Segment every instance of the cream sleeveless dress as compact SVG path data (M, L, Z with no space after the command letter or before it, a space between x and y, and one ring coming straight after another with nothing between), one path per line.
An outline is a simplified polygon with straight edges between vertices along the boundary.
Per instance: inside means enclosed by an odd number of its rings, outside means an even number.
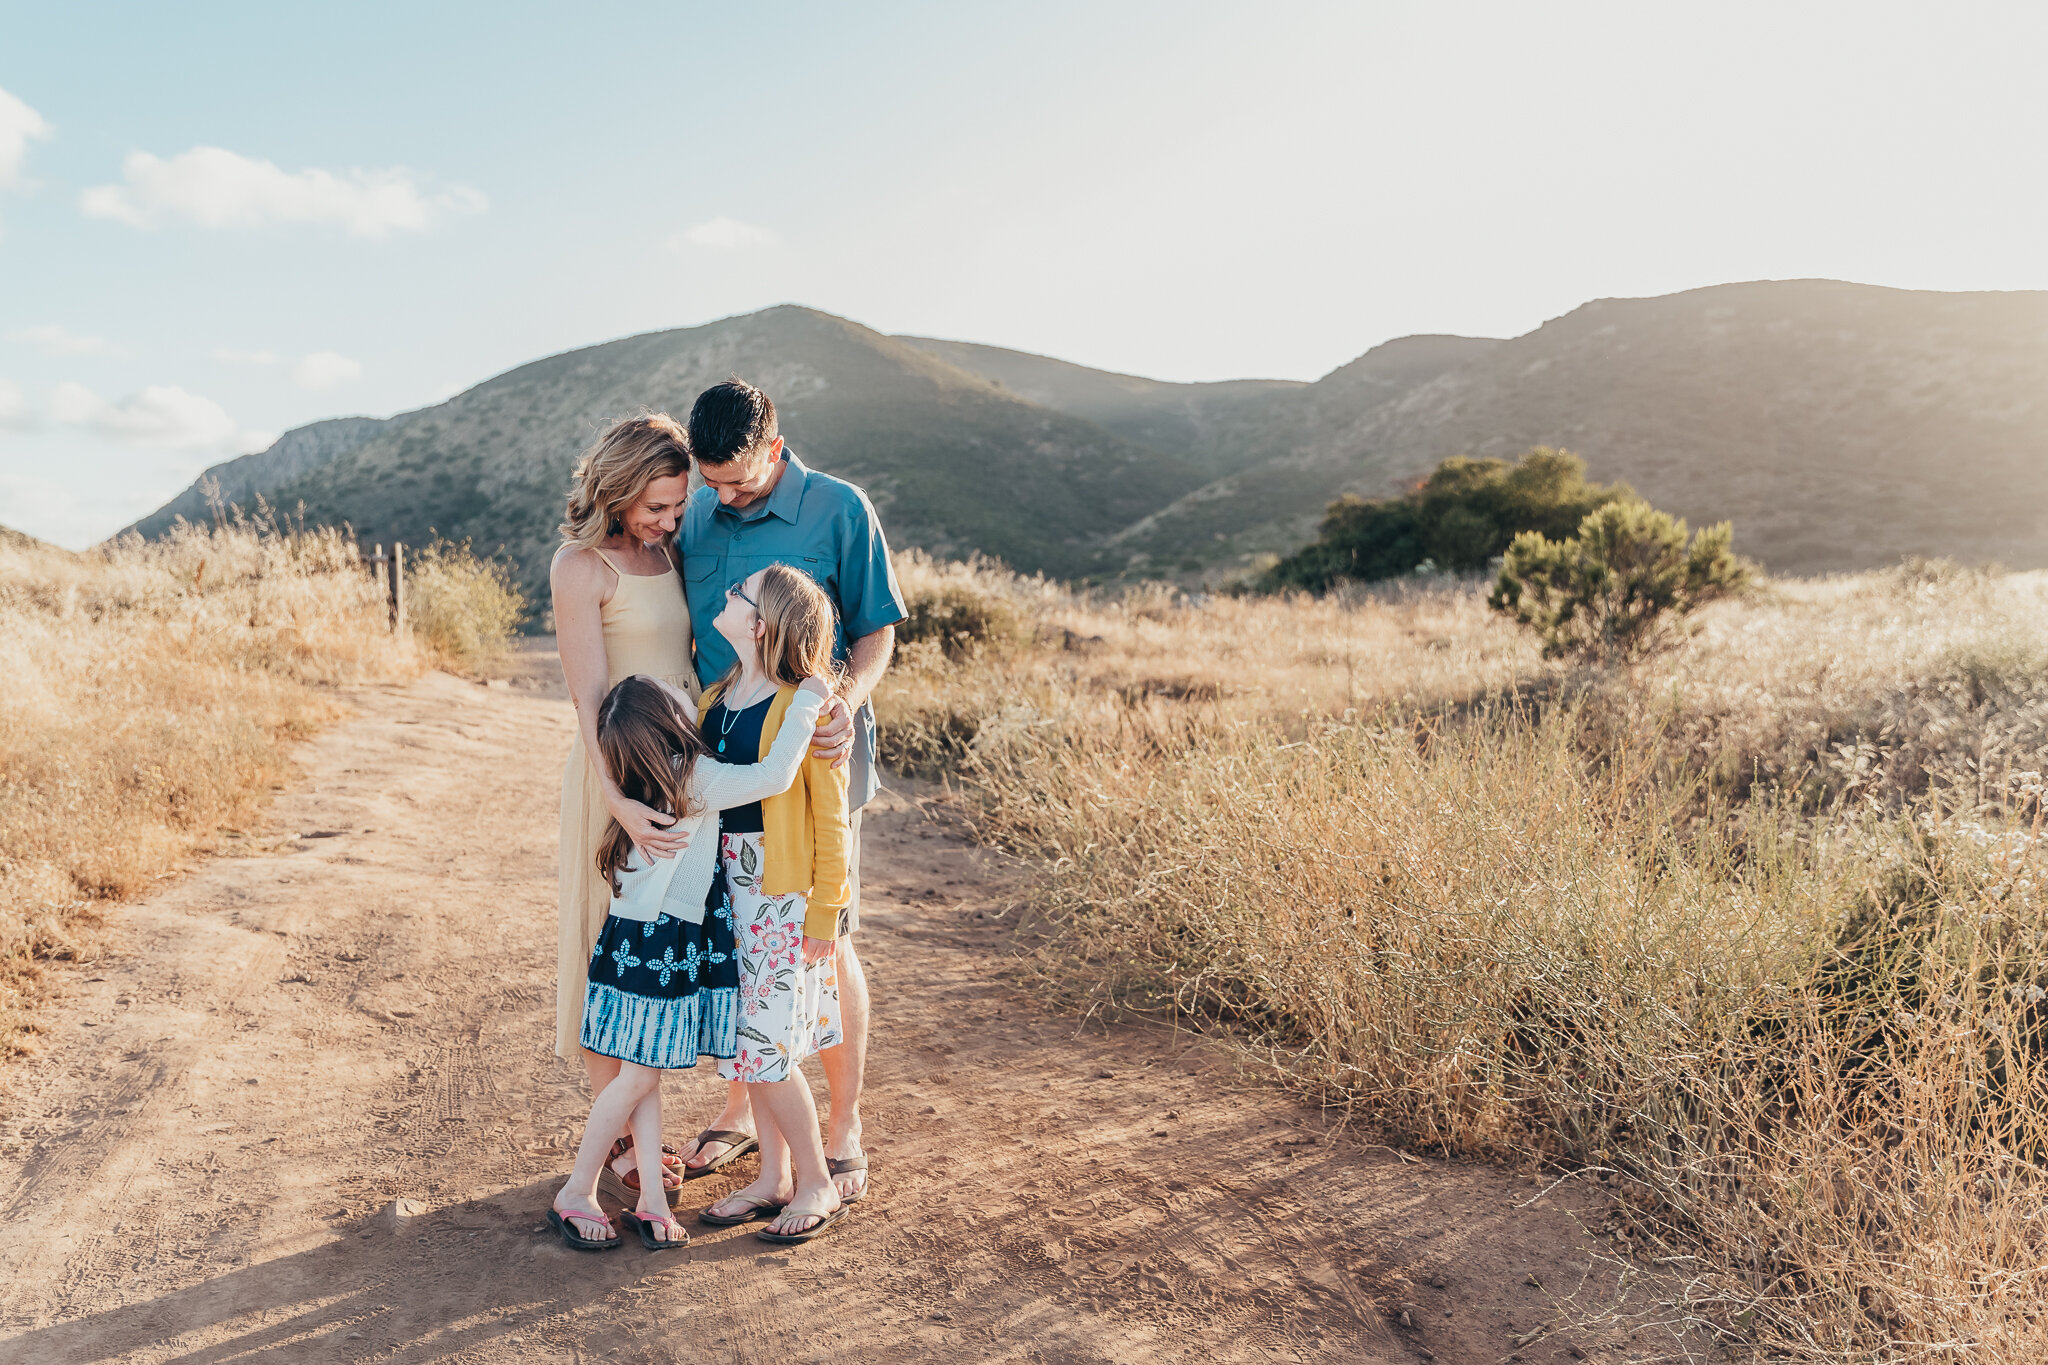
M560 899L556 1054L566 1059L577 1057L589 959L610 907L610 889L595 867L595 851L609 820L598 779L579 730L564 770L560 811L559 868ZM601 607L601 623L609 674L607 688L636 673L661 678L695 696L699 690L693 667L691 624L680 576L673 567L660 575L638 576L622 572L604 551L597 551L618 578L610 601Z

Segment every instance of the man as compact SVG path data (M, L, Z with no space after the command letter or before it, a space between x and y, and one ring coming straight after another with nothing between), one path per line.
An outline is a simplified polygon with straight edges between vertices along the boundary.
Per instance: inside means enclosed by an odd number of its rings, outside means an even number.
M869 993L853 940L858 929L861 809L877 792L875 724L869 698L893 655L894 626L908 615L879 522L864 492L853 484L806 468L787 448L770 398L737 377L703 392L687 423L693 453L705 483L691 498L678 532L699 677L708 685L735 662L731 648L711 625L724 605L727 587L774 562L803 570L824 588L839 614L835 656L846 671L840 691L814 738L814 752L850 765L852 902L844 913L835 950L844 1043L819 1053L832 1097L825 1149L842 1198L857 1198L866 1188L866 1162L859 1111L869 1024ZM735 1085L702 1144L684 1154L692 1170L719 1163L745 1144L720 1142L708 1134L754 1132L743 1086Z

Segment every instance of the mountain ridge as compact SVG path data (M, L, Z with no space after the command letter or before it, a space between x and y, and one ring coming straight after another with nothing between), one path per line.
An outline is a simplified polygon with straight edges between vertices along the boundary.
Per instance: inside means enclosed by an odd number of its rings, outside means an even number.
M1734 519L1739 548L1783 572L1865 568L1909 553L2048 564L2048 292L1943 293L1808 280L1743 282L1638 299L1595 299L1513 339L1420 334L1386 341L1312 382L1251 379L1180 385L977 343L885 334L798 304L566 350L496 375L444 403L389 418L332 419L288 432L271 450L214 468L208 475L287 508L303 497L314 520L348 520L367 538L420 540L430 529L506 553L530 594L541 593L569 465L605 422L649 406L684 414L700 388L739 372L775 396L791 444L810 465L861 482L882 510L893 542L954 556L977 551L1062 577L1228 574L1310 538L1326 504L1339 493L1395 494L1450 454L1515 456L1535 444L1573 448L1599 480L1621 479L1693 522ZM198 484L136 526L151 533L204 505Z

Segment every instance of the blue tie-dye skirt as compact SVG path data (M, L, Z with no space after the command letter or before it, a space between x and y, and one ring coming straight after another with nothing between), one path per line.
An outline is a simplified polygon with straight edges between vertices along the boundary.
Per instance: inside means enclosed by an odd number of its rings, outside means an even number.
M693 1068L700 1054L728 1060L736 1055L738 969L730 910L722 906L697 925L667 913L648 923L609 915L597 940L590 964L579 1043L591 1052L656 1069Z

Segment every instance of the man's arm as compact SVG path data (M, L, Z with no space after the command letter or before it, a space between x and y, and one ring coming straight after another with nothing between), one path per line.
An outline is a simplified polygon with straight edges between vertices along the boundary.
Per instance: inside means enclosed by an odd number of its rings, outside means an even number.
M895 627L893 623L852 641L849 647L849 657L845 677L838 691L852 711L866 703L892 660Z
M829 759L835 767L843 766L849 757L854 734L853 714L866 702L884 674L892 657L895 626L890 624L850 642L847 667L834 700L828 704L813 740L813 754Z

